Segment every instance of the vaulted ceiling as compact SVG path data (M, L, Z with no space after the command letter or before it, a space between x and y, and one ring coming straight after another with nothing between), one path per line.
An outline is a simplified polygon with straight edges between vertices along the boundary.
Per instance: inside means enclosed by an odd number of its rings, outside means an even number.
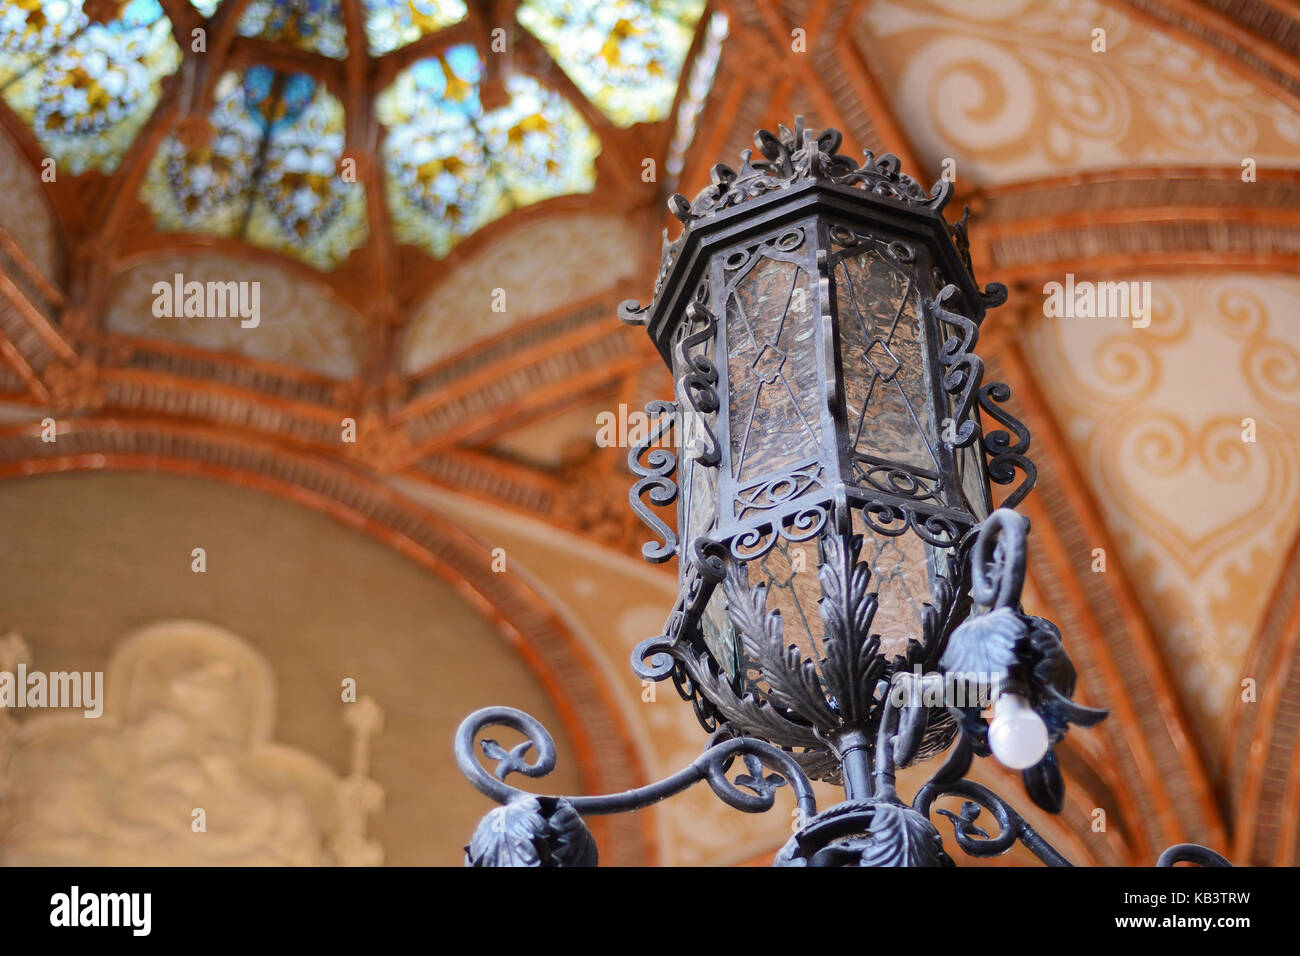
M1070 801L1060 822L1039 821L1079 862L1150 862L1163 845L1188 838L1229 848L1237 862L1300 863L1300 655L1300 12L1271 0L998 0L830 0L370 2L18 1L0 13L0 389L8 424L0 433L0 471L8 475L100 467L195 471L266 488L382 535L403 553L433 562L451 531L483 546L506 545L530 585L516 595L456 551L462 572L516 642L540 634L527 656L547 677L594 784L623 786L677 769L703 743L684 704L646 703L625 662L633 639L657 631L671 602L672 578L632 563L639 538L627 512L624 452L594 446L594 414L668 394L665 377L642 334L613 320L620 299L647 297L654 275L667 195L702 188L715 161L734 163L757 129L805 115L810 125L842 128L847 152L892 152L922 181L955 176L956 208L970 204L972 251L980 280L1007 282L1012 298L985 323L982 350L1032 430L1041 486L1022 506L1033 522L1030 603L1059 623L1082 674L1085 699L1113 713L1101 728L1069 738ZM649 826L610 830L626 861L725 862L762 857L783 841L789 821L736 820L705 795L651 812ZM1066 276L1153 282L1152 325L1045 318L1042 285ZM156 317L152 284L180 273L187 279L261 282L262 325ZM39 420L59 419L59 441L41 442ZM1090 826L1099 807L1116 823L1100 834ZM355 444L339 439L345 418L359 425Z

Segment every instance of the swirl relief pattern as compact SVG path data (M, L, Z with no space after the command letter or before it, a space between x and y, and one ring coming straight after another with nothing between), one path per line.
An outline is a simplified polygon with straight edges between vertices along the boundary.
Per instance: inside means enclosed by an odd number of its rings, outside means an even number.
M1135 579L1194 724L1208 739L1207 756L1214 760L1223 750L1224 736L1242 685L1242 669L1288 548L1300 526L1300 282L1294 277L1222 274L1196 278L1169 278L1152 281L1153 313L1149 328L1132 328L1127 320L1046 318L1031 321L1026 350L1050 402L1098 498L1128 574ZM1249 420L1254 422L1254 441L1249 441Z
M1095 169L1174 162L1238 166L1245 155L1266 166L1300 166L1300 114L1215 62L1210 56L1128 15L1116 5L1085 0L986 0L977 4L955 0L892 0L868 5L854 26L854 37L887 91L925 163L935 171L946 156L957 160L957 174L989 185ZM1093 30L1105 30L1106 52L1093 52Z

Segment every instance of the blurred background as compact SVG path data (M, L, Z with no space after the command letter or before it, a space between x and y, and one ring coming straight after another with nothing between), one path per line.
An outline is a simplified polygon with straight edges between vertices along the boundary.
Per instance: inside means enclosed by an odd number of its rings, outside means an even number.
M1033 521L1028 611L1054 618L1081 673L1080 699L1112 716L1057 748L1068 780L1064 814L1030 820L1077 864L1149 864L1167 844L1195 839L1247 864L1298 864L1300 847L1300 5L1275 0L0 0L0 669L104 671L104 713L0 709L0 862L82 864L455 864L486 803L455 770L450 741L461 716L488 703L523 707L554 731L561 756L550 792L612 792L661 778L695 758L706 736L668 684L644 688L627 665L633 644L660 631L675 596L675 569L641 562L642 529L628 509L627 448L598 443L598 415L625 418L671 386L644 332L618 325L617 303L651 296L670 194L695 195L717 161L737 166L756 129L794 121L843 130L845 154L893 152L921 182L954 181L953 216L969 205L976 276L1012 288L981 332L981 353L1031 431L1040 484L1021 509ZM766 864L791 831L791 798L761 817L735 813L704 788L634 815L592 821L605 864ZM1044 284L1068 280L1151 282L1151 324L1044 315ZM1028 810L1017 778L987 766L983 779ZM231 292L243 311L188 297L187 282Z

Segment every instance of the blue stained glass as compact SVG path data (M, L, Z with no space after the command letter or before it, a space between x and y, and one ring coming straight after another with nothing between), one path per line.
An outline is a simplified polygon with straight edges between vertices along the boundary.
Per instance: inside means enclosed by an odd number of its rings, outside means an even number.
M253 66L242 75L226 74L219 80L211 118L212 141L197 150L188 150L175 138L161 145L142 191L161 228L238 238L295 256L321 269L333 269L366 240L368 234L364 185L342 180L337 169L344 147L345 114L339 101L308 75L279 73L265 66Z

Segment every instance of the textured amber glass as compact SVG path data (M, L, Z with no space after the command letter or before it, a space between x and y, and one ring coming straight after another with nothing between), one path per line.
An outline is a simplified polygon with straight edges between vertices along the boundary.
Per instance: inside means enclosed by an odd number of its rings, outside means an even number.
M856 514L853 533L862 535L863 542L859 560L871 569L870 590L878 594L878 607L870 631L881 636L880 654L887 657L905 654L910 639L919 639L923 606L929 599L931 548L911 531L894 538L874 533ZM749 585L764 583L768 588L767 609L781 612L784 645L796 645L805 658L820 662L824 657L824 624L818 607L822 595L819 577L820 556L817 542L792 543L781 539L767 555L748 564Z

